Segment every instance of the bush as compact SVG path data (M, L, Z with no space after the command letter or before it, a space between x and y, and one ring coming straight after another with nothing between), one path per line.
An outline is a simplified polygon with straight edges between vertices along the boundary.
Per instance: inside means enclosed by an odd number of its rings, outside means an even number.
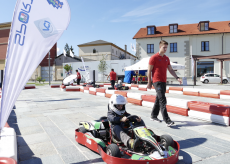
M42 79L43 85L46 80L44 79Z
M36 81L39 81L39 84L42 80L42 77L38 77L37 76Z

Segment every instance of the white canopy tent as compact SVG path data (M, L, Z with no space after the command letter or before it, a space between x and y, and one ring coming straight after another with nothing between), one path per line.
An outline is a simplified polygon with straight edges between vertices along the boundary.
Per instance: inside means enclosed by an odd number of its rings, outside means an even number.
M148 70L148 65L150 57L146 57L148 58L144 58L142 59L138 62L133 65L123 68L126 70L124 71L139 70ZM185 69L185 66L183 65L170 62L171 66L172 66L173 70L181 70Z

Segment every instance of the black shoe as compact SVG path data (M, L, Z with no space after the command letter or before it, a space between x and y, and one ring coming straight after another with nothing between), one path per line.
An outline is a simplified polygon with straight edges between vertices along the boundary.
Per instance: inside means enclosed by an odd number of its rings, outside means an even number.
M165 124L169 127L174 125L176 124L172 121L169 121Z
M157 118L155 118L151 117L150 120L155 121L161 123L159 122L163 122Z

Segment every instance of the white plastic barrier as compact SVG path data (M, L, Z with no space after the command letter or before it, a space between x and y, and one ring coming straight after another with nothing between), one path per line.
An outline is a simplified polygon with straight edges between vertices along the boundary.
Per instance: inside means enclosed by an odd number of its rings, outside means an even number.
M79 89L81 87L77 86L66 86L66 89Z
M178 94L179 94L183 95L183 91L170 90L169 89L169 93Z
M17 160L17 145L16 134L13 128L8 128L4 127L0 135L1 139L0 140L0 157L6 157L14 159L16 162Z
M205 93L216 94L220 94L220 90L208 89L199 89L200 94L201 93Z
M132 90L138 90L138 87L131 87Z
M156 91L156 90L152 88L153 89L147 89L147 91L157 92Z
M83 89L84 89L84 86L81 86L78 88Z
M142 102L142 106L149 107L149 108L153 108L154 104L153 102L143 101Z
M125 84L125 86L131 87L131 84Z
M188 100L175 98L168 97L167 100L167 105L178 107L188 109L188 102L192 100Z
M195 88L183 88L183 91L195 92L199 92L199 89Z
M73 86L79 85L77 83L73 83Z
M230 95L220 95L220 99L225 99L230 100Z
M114 94L115 90L105 90L105 93L110 94Z
M128 98L137 99L138 100L142 100L141 96L146 94L136 93L128 92L127 95Z
M147 85L139 85L139 88L147 88Z
M97 88L90 87L89 90L92 91L96 92L96 90Z
M105 93L97 92L96 91L96 95L99 96L105 97Z
M189 110L188 113L189 117L195 118L207 121L216 123L229 126L229 117L217 115L208 113L201 112L192 110Z
M84 93L88 93L89 95L89 90L84 90Z

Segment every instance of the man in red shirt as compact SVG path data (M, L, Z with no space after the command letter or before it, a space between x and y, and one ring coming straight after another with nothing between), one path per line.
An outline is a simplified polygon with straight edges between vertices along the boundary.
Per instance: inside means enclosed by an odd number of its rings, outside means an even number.
M167 50L168 44L165 40L161 40L159 44L159 52L150 57L148 68L148 81L147 88L150 89L152 88L152 82L157 94L155 102L155 103L151 113L151 120L160 122L162 121L157 118L160 109L163 117L163 120L166 122L167 126L171 126L175 124L174 123L170 118L168 115L166 107L166 98L165 96L166 88L167 68L171 74L177 79L180 84L182 83L181 79L178 77L172 68L169 59L165 54ZM151 77L153 78L151 83Z
M116 72L114 72L114 69L111 69L111 71L107 78L107 81L110 76L110 80L112 88L114 88L115 82L117 77L116 76Z
M76 70L77 78L77 85L80 85L81 78L81 74L77 71L79 70Z

